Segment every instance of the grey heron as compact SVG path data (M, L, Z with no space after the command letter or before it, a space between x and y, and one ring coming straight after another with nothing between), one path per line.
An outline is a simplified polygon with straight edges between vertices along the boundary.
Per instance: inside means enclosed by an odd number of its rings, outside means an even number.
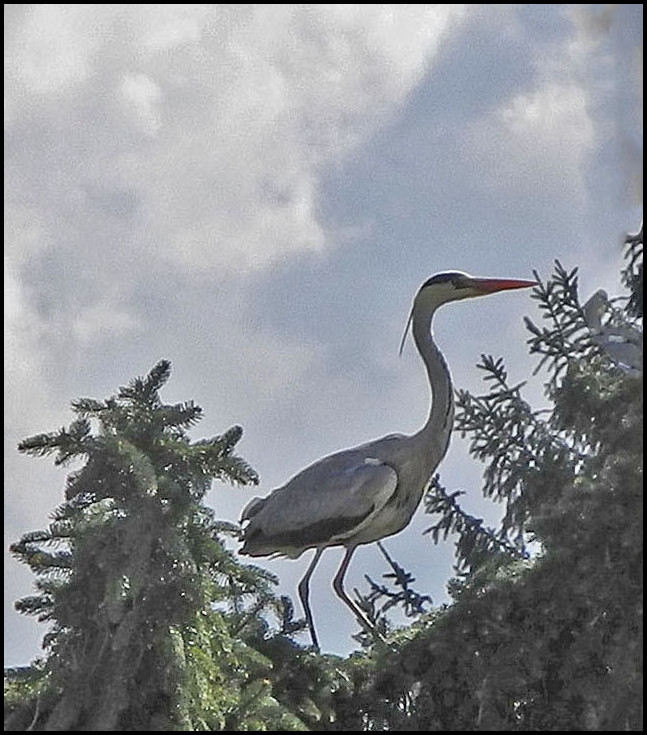
M608 318L613 315L614 309L606 291L600 289L593 294L582 307L585 321L589 329L591 340L600 346L603 350L615 364L619 368L629 375L640 377L643 371L643 335L640 330L630 325L615 324ZM603 317L607 317L606 323L603 323Z
M419 353L425 364L432 396L428 419L422 428L413 435L392 434L359 446L332 454L310 465L265 498L253 498L242 511L241 523L247 523L242 532L243 546L239 553L251 556L281 556L296 558L309 549L315 549L315 554L298 588L313 646L319 647L309 600L309 580L325 549L334 546L344 546L346 551L333 582L334 591L350 609L362 626L370 631L371 625L358 605L347 596L343 585L344 577L356 548L399 532L408 525L435 470L447 451L453 422L454 404L451 377L443 356L433 340L431 322L436 310L445 303L481 296L505 290L525 288L537 285L534 281L504 279L476 278L460 272L444 272L428 278L416 294L400 347L401 353L410 326Z

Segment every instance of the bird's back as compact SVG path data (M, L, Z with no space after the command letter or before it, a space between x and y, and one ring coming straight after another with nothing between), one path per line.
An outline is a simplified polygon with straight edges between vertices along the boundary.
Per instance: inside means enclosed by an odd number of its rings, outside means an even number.
M240 553L256 556L276 554L297 557L308 548L346 544L351 540L357 544L370 542L398 532L407 525L418 503L431 473L430 462L412 461L412 454L409 450L414 437L395 434L325 457L301 471L284 486L275 490L265 499L254 498L243 511L242 521L250 521L244 531L244 545Z

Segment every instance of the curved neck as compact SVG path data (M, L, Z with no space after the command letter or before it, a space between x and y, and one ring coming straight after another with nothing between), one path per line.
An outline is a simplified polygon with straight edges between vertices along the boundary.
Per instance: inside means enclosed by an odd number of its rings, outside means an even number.
M414 309L412 321L412 331L416 346L425 364L428 376L432 397L428 420L414 437L422 439L425 444L431 443L438 444L443 454L447 446L453 423L454 410L453 389L449 370L442 354L434 342L431 330L431 323L436 308Z

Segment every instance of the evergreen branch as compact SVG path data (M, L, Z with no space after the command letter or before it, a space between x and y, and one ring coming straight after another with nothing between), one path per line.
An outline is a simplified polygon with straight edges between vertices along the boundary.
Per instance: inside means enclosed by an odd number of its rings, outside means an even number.
M524 323L532 336L527 341L531 354L536 353L542 356L533 372L535 375L548 363L552 372L547 386L552 392L556 389L558 379L565 369L575 360L603 355L601 349L592 339L583 309L579 302L577 268L568 272L557 259L552 280L544 283L537 271L532 271L538 283L531 296L539 302L538 306L549 326L539 327L528 317L524 317Z
M73 555L70 551L47 552L38 547L22 539L19 541L10 545L9 549L13 556L23 563L27 564L35 574L47 574L53 571L66 571L73 568Z
M39 616L39 621L44 622L51 619L54 606L54 598L50 595L35 595L24 597L15 602L14 608L19 613L31 616Z
M143 382L145 392L152 395L160 391L169 379L171 374L171 364L170 360L162 359L154 366L146 377Z
M391 558L380 540L377 545L388 563L392 571L381 575L395 587L395 591L390 590L386 585L376 583L368 575L364 575L372 590L367 596L359 596L362 602L371 604L375 621L394 606L401 605L407 618L426 613L425 605L433 603L430 596L416 592L411 586L415 581L414 577ZM387 598L379 608L375 608L374 603L383 598Z
M435 544L439 543L441 536L445 541L450 533L455 533L459 536L456 547L458 569L468 569L472 571L477 568L495 553L501 553L517 558L529 558L523 543L523 537L519 537L514 544L509 541L504 530L497 532L483 525L483 519L474 517L462 509L456 499L465 493L458 491L450 493L440 484L438 474L433 479L424 499L426 512L430 514L440 513L442 517L436 524L422 532L430 535Z
M491 383L490 392L483 396L474 396L466 391L457 391L456 430L470 437L470 452L486 464L483 495L505 501L507 506L502 527L507 531L514 529L520 534L527 519L530 494L523 490L531 486L539 467L549 460L572 471L588 459L589 451L586 445L581 443L579 437L561 435L554 430L554 418L542 419L543 411L533 411L521 395L522 384L508 386L507 376L500 360L495 360L490 356L483 356L479 367L485 371Z
M21 441L18 446L18 451L34 456L46 456L58 451L55 461L55 465L64 465L72 459L82 455L88 455L94 447L94 441L90 434L91 427L87 419L81 418L70 424L69 428L63 427L57 432L39 434Z
M195 405L193 401L172 405L165 405L161 406L157 414L161 422L164 427L179 428L188 428L196 424L202 419L202 409Z
M122 386L119 390L117 397L129 404L152 407L160 406L159 391L170 378L171 370L171 364L169 360L161 360L152 369L146 377L137 377L130 382L128 386Z
M625 247L624 258L626 262L626 266L621 272L622 282L630 291L629 300L627 306L627 314L631 317L642 318L643 314L643 229L642 222L639 231L634 235L627 235L624 242Z
M71 406L75 413L79 414L82 418L97 417L104 411L108 410L108 407L105 402L94 400L96 399L84 398L79 398L71 401Z

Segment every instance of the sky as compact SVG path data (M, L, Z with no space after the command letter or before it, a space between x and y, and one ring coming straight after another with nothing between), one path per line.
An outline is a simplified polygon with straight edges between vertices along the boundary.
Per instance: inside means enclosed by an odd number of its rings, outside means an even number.
M237 423L245 429L237 450L261 475L259 489L216 485L206 499L220 518L235 521L253 495L263 496L319 457L392 432L415 432L427 417L429 394L424 370L411 341L400 359L397 346L419 284L440 270L463 270L478 276L549 278L557 258L568 268L579 267L583 300L599 287L618 294L623 233L636 230L642 215L642 5L269 5L5 4L5 549L27 531L44 528L63 495L66 470L16 452L19 440L70 423L69 401L81 396L103 399L162 359L171 359L174 372L161 397L169 403L193 399L205 412L192 438L212 436ZM523 315L539 319L535 302L523 291L448 306L435 318L435 337L448 360L456 387L483 391L477 363L482 352L505 358L512 381L525 380L536 363L527 353ZM435 521L420 508L409 527L384 543L390 554L416 577L415 588L444 603L452 565L451 542L435 547L423 531ZM323 650L344 655L353 649L356 624L330 587L342 550L327 550L312 580L312 606ZM32 592L32 574L5 554L5 665L25 665L39 654L45 626L13 612L13 601ZM467 454L467 441L456 435L439 471L446 487L465 491L465 508L495 522L500 510L480 498L482 466ZM388 570L376 545L359 548L347 576L347 588L367 590L365 573L377 579ZM293 596L313 552L296 560L257 560L280 577L279 593ZM541 377L528 385L529 401L542 403Z

